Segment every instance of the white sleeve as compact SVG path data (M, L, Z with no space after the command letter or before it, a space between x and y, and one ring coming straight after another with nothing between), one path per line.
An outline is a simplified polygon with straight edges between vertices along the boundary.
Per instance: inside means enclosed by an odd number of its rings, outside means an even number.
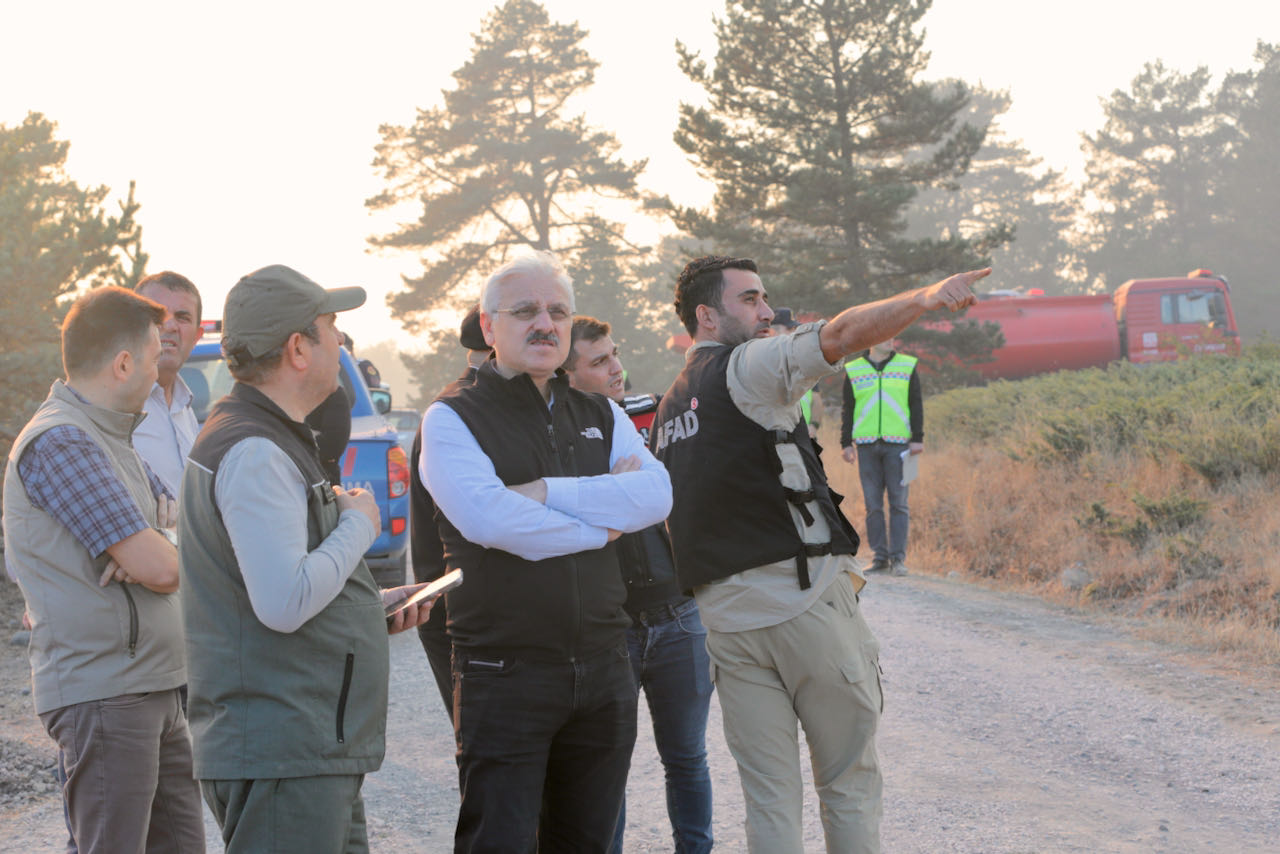
M639 456L643 467L638 471L617 475L608 474L585 477L544 477L547 488L546 505L588 523L625 532L639 531L665 520L670 512L672 501L671 483L667 470L648 450L631 420L619 406L611 401L614 420L610 467L623 457Z
M370 521L360 510L343 511L338 525L314 551L307 552L307 498L310 487L287 454L270 440L254 436L236 443L224 456L215 479L215 500L229 535L254 613L267 628L291 634L321 611L336 597L378 534Z
M446 404L437 401L429 407L424 418L420 471L423 481L441 511L467 540L482 547L500 549L531 561L602 548L609 541L606 528L589 524L510 490L497 475L493 465L461 418Z

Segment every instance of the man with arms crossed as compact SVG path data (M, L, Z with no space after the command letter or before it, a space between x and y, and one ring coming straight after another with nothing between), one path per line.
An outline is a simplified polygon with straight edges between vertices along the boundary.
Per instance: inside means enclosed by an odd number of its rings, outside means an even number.
M711 783L705 753L705 731L712 688L705 634L694 599L682 592L677 582L666 525L659 524L620 538L617 547L628 594L625 608L633 623L626 636L636 685L644 688L653 724L655 741L665 772L668 812L677 854L711 851L713 840ZM622 367L609 324L587 315L574 318L571 351L564 367L574 388L603 395L622 406L634 420L652 416L657 404L656 395L625 395ZM616 854L623 851L624 809L613 849Z
M953 276L937 284L844 311L832 320L800 325L790 336L770 337L771 312L755 263L747 259L710 256L692 261L678 277L675 308L695 343L686 354L687 364L660 404L650 444L672 474L675 503L669 520L680 587L694 591L705 624L727 742L737 762L746 803L749 849L758 854L802 853L802 790L796 723L803 725L810 750L828 851L850 854L878 853L882 784L873 741L882 705L878 671L878 645L858 610L857 592L864 583L852 559L858 540L830 490L801 415L800 398L824 375L838 372L844 357L892 336L930 309L961 309L975 300L968 287L990 269Z
M555 256L545 252L512 260L489 277L481 298L481 326L495 356L477 370L474 383L453 388L430 406L424 418L422 460L426 484L441 512L438 517L448 568L463 568L464 584L449 593L449 632L453 645L455 731L462 801L455 837L455 852L558 851L607 852L615 831L636 731L636 694L626 649L626 595L613 543L621 533L638 531L662 521L670 510L670 484L665 469L649 454L627 416L611 401L572 389L560 368L569 349L573 308L572 282Z
M362 557L380 530L380 514L371 493L332 487L320 462L313 432L303 419L338 386L340 336L335 313L359 307L366 297L361 287L326 290L294 270L277 264L243 277L226 299L222 348L236 385L213 409L192 450L183 481L179 524L187 651L190 662L189 705L195 753L195 773L229 852L360 852L368 849L361 789L364 775L379 768L383 756L389 660L387 633L418 625L430 609L412 607L388 625L383 602L403 597L403 587L380 593Z
M70 827L80 852L155 851L203 852L205 839L198 791L192 777L191 746L177 688L186 681L178 596L178 557L169 532L156 529L161 515L169 516L169 495L133 449L130 438L157 378L165 307L118 287L93 289L75 301L62 326L62 352L66 380L55 382L49 396L15 441L8 462L3 495L7 561L23 591L32 628L30 647L35 708L66 762L64 793Z

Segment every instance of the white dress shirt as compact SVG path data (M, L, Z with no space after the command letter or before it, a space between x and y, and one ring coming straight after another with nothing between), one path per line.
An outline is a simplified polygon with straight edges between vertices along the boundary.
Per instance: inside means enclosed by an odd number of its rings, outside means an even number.
M157 382L142 407L146 416L133 432L132 441L138 453L174 497L178 496L186 460L199 430L199 424L191 406L192 393L179 374L175 381L172 404L166 404L164 391Z
M638 471L617 475L542 478L547 488L545 505L510 490L497 476L495 468L459 415L446 404L437 401L428 408L423 421L423 451L420 457L419 476L442 512L467 540L483 547L503 550L532 561L601 548L608 543L608 530L635 532L665 520L671 509L671 485L666 468L651 455L630 419L620 407L611 402L614 419L610 465L627 456L639 456L643 466Z

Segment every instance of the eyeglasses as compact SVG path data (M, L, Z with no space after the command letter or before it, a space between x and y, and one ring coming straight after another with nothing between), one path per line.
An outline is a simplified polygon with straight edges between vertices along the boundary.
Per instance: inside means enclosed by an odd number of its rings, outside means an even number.
M495 313L506 313L516 320L523 322L528 322L533 320L545 311L553 322L560 323L570 319L572 315L568 307L561 304L555 304L545 307L536 303L525 303L509 309L496 309Z

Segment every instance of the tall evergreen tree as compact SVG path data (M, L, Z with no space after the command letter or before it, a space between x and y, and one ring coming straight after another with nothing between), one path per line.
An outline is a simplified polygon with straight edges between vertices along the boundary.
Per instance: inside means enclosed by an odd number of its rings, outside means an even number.
M11 441L48 392L51 382L61 374L59 328L69 297L80 288L109 284L131 287L143 274L147 258L141 249L141 230L134 218L139 206L134 200L132 184L118 216L109 216L102 206L109 190L106 186L80 188L63 170L70 143L55 138L56 124L34 111L15 127L0 125L0 284L0 376L4 377L5 394L0 397L0 459L7 455Z
M1216 106L1207 67L1184 74L1156 62L1147 63L1127 91L1116 90L1103 104L1105 124L1095 135L1085 135L1087 190L1094 204L1086 237L1088 278L1093 289L1110 290L1131 278L1181 274L1193 268L1216 266L1218 229L1225 219L1221 201L1222 165L1235 132Z
M980 265L991 247L1006 237L1002 230L976 235L911 239L905 235L907 208L920 189L954 183L982 144L985 128L956 123L968 99L967 87L958 83L943 92L918 79L928 62L919 25L932 0L728 0L723 18L716 19L717 51L713 67L678 42L680 69L707 91L707 105L681 104L676 141L717 189L710 211L678 209L673 218L687 233L710 242L719 251L753 255L762 263L776 291L795 307L826 312L921 284L922 278Z
M412 126L383 125L374 163L388 187L366 203L375 210L417 205L418 219L370 242L381 249L419 253L423 275L405 279L405 288L388 299L393 313L411 331L421 331L431 310L462 307L476 299L486 275L520 250L551 249L562 256L575 279L580 303L593 303L624 332L640 333L625 283L627 264L646 251L628 240L622 223L636 215L645 199L636 182L646 163L624 161L618 156L619 144L612 134L589 126L583 116L570 113L572 99L590 87L598 64L582 47L586 32L577 25L552 22L544 8L531 0L509 0L483 19L470 59L453 74L454 88L443 91L443 105L419 111ZM417 371L429 373L430 355L417 360ZM436 387L424 375L423 392L433 394Z
M1010 241L990 250L1000 286L1027 290L1037 288L1049 293L1063 293L1083 287L1083 262L1073 240L1079 201L1077 191L1066 181L1062 173L1045 167L1042 160L1033 156L1020 141L1009 138L1000 127L999 117L1008 110L1011 100L1007 92L986 90L975 86L964 114L966 123L990 128L983 145L973 157L968 171L946 187L934 187L921 191L908 211L909 237L958 236L977 239L1008 226Z
M1221 203L1229 214L1218 232L1218 254L1207 262L1214 270L1230 277L1236 314L1242 335L1253 336L1264 330L1280 330L1280 310L1271 284L1280 265L1280 246L1275 237L1276 223L1280 222L1280 102L1280 45L1258 42L1254 55L1256 68L1227 75L1218 98L1218 107L1232 122L1237 134L1223 168L1225 172Z

